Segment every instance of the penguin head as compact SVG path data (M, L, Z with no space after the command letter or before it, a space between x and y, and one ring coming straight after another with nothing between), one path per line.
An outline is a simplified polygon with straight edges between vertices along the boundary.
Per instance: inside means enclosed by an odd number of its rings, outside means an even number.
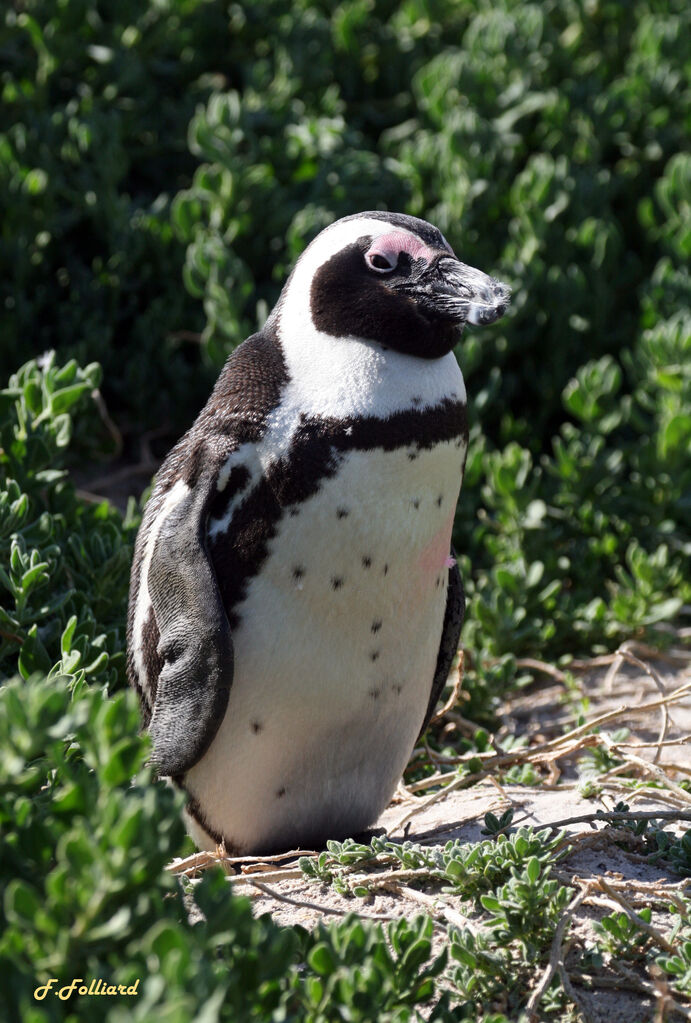
M379 211L361 213L338 220L320 233L302 254L284 290L278 307L291 306L291 320L301 320L303 329L336 338L358 339L425 360L444 357L456 344L465 324L491 324L505 312L510 300L510 288L482 272L459 261L439 229L415 217Z

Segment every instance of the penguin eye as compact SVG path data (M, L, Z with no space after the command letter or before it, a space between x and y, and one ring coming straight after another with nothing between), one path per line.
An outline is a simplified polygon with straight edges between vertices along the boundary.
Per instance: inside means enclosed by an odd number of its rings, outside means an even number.
M379 252L366 253L365 259L369 267L373 270L379 273L389 273L395 269L396 263L391 261L391 258Z

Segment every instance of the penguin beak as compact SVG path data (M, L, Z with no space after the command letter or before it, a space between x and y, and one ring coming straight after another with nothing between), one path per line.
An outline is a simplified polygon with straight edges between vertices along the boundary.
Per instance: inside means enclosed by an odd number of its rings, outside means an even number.
M504 314L510 302L511 292L509 287L479 270L461 262L456 258L442 256L437 263L439 279L434 291L440 307L446 315L458 321L468 322L474 325L485 325L493 323Z
M423 311L432 316L462 324L466 322L476 325L486 325L492 323L504 314L510 302L511 291L509 287L479 270L463 263L454 256L443 254L427 265L420 275L409 280L405 289Z

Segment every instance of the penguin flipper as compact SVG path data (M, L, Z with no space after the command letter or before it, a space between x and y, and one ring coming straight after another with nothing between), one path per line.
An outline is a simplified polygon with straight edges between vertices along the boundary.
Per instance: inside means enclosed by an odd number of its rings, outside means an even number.
M158 652L164 663L157 682L154 705L149 728L153 743L152 761L161 775L173 776L183 774L201 759L213 740L225 714L233 677L233 646L231 630L207 548L206 534L209 499L216 486L216 476L209 471L207 479L200 477L166 516L157 536L149 567L147 583L160 635Z
M465 612L465 595L453 545L449 551L454 560L454 565L449 568L449 576L446 605L439 652L427 710L420 732L421 736L428 726L444 688L454 658L456 654Z

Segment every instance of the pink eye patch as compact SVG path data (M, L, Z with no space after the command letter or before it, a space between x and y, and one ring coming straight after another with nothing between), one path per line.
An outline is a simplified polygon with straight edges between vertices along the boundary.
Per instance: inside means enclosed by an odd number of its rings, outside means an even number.
M376 238L366 254L370 259L374 256L382 256L393 268L396 264L400 253L405 252L414 260L422 258L429 262L435 254L434 250L430 248L413 235L401 232L393 231Z

